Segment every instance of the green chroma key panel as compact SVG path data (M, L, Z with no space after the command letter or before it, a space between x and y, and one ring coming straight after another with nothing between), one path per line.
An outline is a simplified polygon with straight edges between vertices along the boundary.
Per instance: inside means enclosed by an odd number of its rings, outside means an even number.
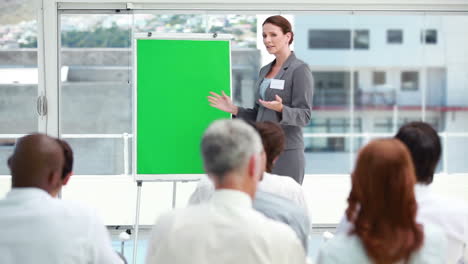
M230 56L230 44L228 40L173 40L151 39L137 39L137 54L137 124L136 153L137 175L158 174L204 174L200 150L200 143L203 132L214 119L230 118L230 114L221 111L211 107L206 99L210 90L219 93L224 90L230 96L231 71Z

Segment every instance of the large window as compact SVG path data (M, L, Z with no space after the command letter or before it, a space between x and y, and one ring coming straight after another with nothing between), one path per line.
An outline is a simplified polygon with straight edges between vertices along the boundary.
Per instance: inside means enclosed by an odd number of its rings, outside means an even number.
M315 87L313 117L311 124L305 129L307 165L306 173L346 173L350 172L359 147L376 138L393 136L402 124L416 120L422 120L430 123L439 132L443 142L444 150L442 160L438 167L438 172L459 173L468 171L462 159L463 151L456 150L468 142L465 123L468 118L468 83L465 78L468 67L465 60L468 31L462 24L468 24L468 18L464 16L442 15L408 15L404 14L392 15L330 15L318 14L294 16L296 25L295 48L297 55L309 64L314 75ZM336 122L344 118L348 129L338 132ZM364 43L368 43L368 49L362 50ZM355 42L360 39L361 46Z
M127 174L130 170L130 149L132 126L131 53L130 45L131 41L131 20L128 14L82 14L78 15L66 14L60 16L62 46L60 50L62 69L60 117L61 127L60 135L70 143L75 153L75 159L74 174L79 175L116 175Z
M131 41L132 33L143 32L172 33L227 33L233 35L232 46L232 73L233 97L235 102L247 106L252 106L254 99L254 85L260 66L260 53L256 46L257 17L250 15L239 15L165 14L161 12L141 14L123 11L106 14L85 14L68 12L60 15L62 46L60 52L62 67L61 100L61 135L70 142L75 151L76 160L75 175L125 175L131 173L132 116L132 52Z
M437 30L433 29L426 29L421 32L421 38L423 43L428 44L437 44Z
M38 119L36 103L38 95L37 46L37 23L34 10L29 8L20 9L22 5L33 5L32 1L21 1L25 3L10 3L7 8L2 8L0 19L0 135L0 175L9 175L9 170L7 167L7 158L11 155L16 139L24 134L38 131Z
M348 30L332 29L334 30L309 30L309 49L351 49L351 35L352 31ZM353 47L356 49L369 49L369 45L370 39L369 34L369 30L355 30L353 38Z
M403 71L401 74L401 89L404 91L415 91L419 89L419 72L415 71Z
M387 43L390 44L402 44L403 42L403 32L402 30L394 29L390 29L388 30L387 31Z
M341 30L338 29L334 30L309 30L309 49L350 49L350 44L351 32L348 30Z
M364 49L369 49L370 41L369 30L355 30L354 33L354 38L353 40L354 48L359 50Z
M385 85L386 83L386 72L382 71L375 71L377 72L373 72L373 85Z
M344 106L349 105L349 98L351 95L351 76L349 72L343 71L313 71L314 82L314 86L315 90L314 93L313 104L318 107L335 106ZM359 75L356 71L354 75L354 87L357 88L358 84Z
M308 165L307 173L330 173L329 167L315 166L330 153L341 153L335 161L343 166L334 172L348 173L357 148L375 136L392 135L404 120L424 120L434 123L451 153L446 155L448 172L464 172L464 164L453 151L466 142L465 131L468 118L468 90L466 56L468 37L464 23L468 24L467 16L396 14L369 15L357 14L303 14L290 16L295 34L294 49L298 57L308 64L313 73L315 84L312 123L305 128L306 148ZM234 101L244 106L252 106L254 102L255 85L260 67L273 59L265 55L263 45L258 35L265 15L238 13L190 13L174 10L170 12L156 11L135 12L124 10L96 10L90 13L69 11L60 13L60 59L61 63L60 106L60 134L71 143L76 152L76 173L80 175L119 175L131 172L132 114L132 59L131 36L135 32L229 33L234 36L232 44L232 84ZM0 20L0 120L3 124L0 129L0 174L8 173L4 162L11 151L17 136L37 130L41 120L37 115L37 43L35 18L31 16L8 23Z

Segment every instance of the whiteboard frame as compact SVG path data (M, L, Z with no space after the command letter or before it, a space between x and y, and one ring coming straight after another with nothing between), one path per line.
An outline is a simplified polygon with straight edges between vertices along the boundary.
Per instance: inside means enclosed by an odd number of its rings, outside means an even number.
M205 174L137 174L137 142L138 138L137 123L137 106L138 102L137 95L138 90L137 75L137 40L146 39L182 40L201 40L224 41L228 41L229 48L230 82L229 86L231 99L232 97L232 69L231 46L231 41L233 38L231 34L203 33L168 33L143 32L139 33L134 33L132 38L133 62L132 68L133 72L133 79L132 100L133 104L132 108L133 112L133 135L134 135L132 143L132 172L131 174L135 181L141 181L156 182L163 181L167 182L186 181L191 181L198 180Z

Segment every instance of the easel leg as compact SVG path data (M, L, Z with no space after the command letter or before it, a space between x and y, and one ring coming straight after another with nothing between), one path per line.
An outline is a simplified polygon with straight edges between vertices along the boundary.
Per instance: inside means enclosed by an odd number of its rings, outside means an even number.
M172 204L172 208L175 209L176 205L176 195L177 187L177 183L175 180L173 183L173 191Z
M137 181L137 191L136 210L135 220L134 229L134 239L133 258L133 264L136 264L137 256L137 248L138 240L139 226L140 206L141 195L142 181Z

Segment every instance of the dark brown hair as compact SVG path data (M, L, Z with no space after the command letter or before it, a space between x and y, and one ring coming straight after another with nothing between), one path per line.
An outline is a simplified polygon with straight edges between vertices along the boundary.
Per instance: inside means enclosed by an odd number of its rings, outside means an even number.
M355 169L352 175L352 186L348 201L348 207L346 211L347 218L354 226L351 232L359 237L363 244L368 256L377 264L388 264L403 260L408 260L411 254L421 247L423 240L422 226L415 221L417 206L414 194L414 187L416 180L414 169L409 152L403 143L396 139L379 139L371 142L360 151Z
M271 172L273 167L273 162L281 153L284 149L285 141L285 135L283 130L279 124L269 121L263 122L258 122L254 124L254 126L261 137L265 153L267 158L266 167L266 172Z
M433 180L433 176L438 162L439 162L441 154L441 144L440 139L436 131L429 124L422 122L412 122L402 126L395 137L404 143L410 151L416 174L417 180L418 182L426 184L431 184Z
M73 168L73 152L71 148L67 142L63 140L59 139L56 139L56 140L62 148L64 156L64 165L62 171L62 179L64 179L68 174L72 172Z
M273 16L271 16L266 19L262 25L262 26L269 23L274 25L280 27L284 35L285 34L289 32L291 33L291 38L289 42L290 45L292 43L294 38L294 34L292 30L292 27L289 21L285 18L281 16L277 15Z

